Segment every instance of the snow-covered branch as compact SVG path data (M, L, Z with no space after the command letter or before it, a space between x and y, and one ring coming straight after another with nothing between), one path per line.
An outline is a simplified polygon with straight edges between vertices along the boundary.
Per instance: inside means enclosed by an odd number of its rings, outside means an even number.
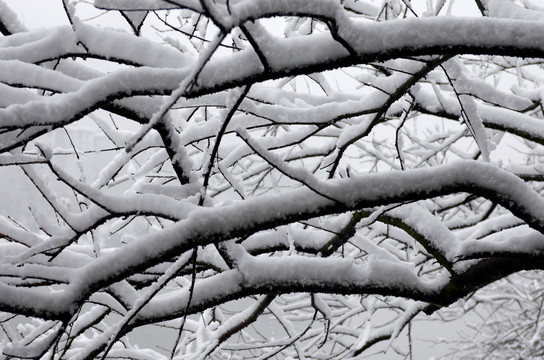
M474 17L456 16L461 9L454 1L337 0L137 0L57 1L67 21L32 31L19 20L9 1L0 0L0 334L4 356L88 359L95 358L198 359L237 356L241 358L349 359L385 342L385 350L400 351L396 339L411 334L412 319L442 310L462 298L480 307L497 300L477 292L493 282L523 270L543 269L544 227L542 98L544 41L543 8L533 1L476 0ZM159 327L165 332L166 348L145 349L131 331ZM526 344L535 344L542 327L537 321Z

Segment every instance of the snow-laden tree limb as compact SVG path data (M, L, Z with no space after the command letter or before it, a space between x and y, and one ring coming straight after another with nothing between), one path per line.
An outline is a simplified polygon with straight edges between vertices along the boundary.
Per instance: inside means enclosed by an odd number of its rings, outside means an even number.
M58 1L69 21L39 30L27 30L6 1L0 1L0 273L0 329L6 336L4 356L67 358L221 358L232 355L247 358L350 358L388 339L385 349L399 349L395 338L412 335L412 319L441 311L460 299L473 298L477 307L495 300L473 293L515 272L543 268L544 234L542 97L544 33L541 8L528 0L522 5L509 0L475 1L475 17L458 17L455 2L298 0L162 1L97 0L93 3ZM132 329L166 328L170 349L145 349L133 343ZM103 10L113 19L112 28L101 23ZM377 319L385 313L392 319L387 325Z

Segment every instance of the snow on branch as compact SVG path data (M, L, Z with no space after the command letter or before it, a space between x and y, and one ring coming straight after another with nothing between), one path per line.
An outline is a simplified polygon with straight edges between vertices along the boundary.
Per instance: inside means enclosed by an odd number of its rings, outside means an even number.
M20 22L34 9L13 10L9 2L0 0L0 331L3 356L31 358L160 358L337 359L364 356L370 347L391 354L412 352L412 321L434 313L447 315L447 307L461 299L480 307L498 300L485 294L486 285L521 271L543 269L544 202L541 183L544 179L543 83L544 29L541 7L535 1L480 0L474 17L461 17L456 2L297 0L134 0L57 1L70 20L37 30ZM161 346L148 346L136 333L161 329ZM535 346L542 326L536 325L525 345ZM409 337L408 348L398 338Z

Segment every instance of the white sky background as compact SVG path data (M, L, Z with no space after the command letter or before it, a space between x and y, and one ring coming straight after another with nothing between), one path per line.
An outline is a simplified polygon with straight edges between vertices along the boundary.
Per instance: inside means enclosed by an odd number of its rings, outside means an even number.
M61 1L53 0L4 0L4 2L10 6L18 15L21 21L30 28L35 28L51 26L66 21Z
M53 26L61 24L69 24L63 9L61 0L4 0L18 15L21 21L27 26L32 29L36 28ZM413 343L414 359L428 359L439 354L443 354L447 351L447 347L443 346L432 347L430 342L419 340L422 339L432 339L436 337L452 338L462 327L461 322L444 324L433 322L414 322L412 329L415 342ZM456 0L454 4L453 14L457 15L461 14L466 15L478 15L479 13L475 4L474 0ZM128 28L123 18L117 14L111 14L99 18L100 23L106 26ZM368 359L380 360L381 359L395 359L389 351L387 355L377 354L368 357ZM426 0L414 0L414 7L417 11L421 11L425 9ZM378 349L383 348L383 345L375 348L371 348L368 354L372 354ZM444 8L441 13L444 12L452 0L448 0ZM401 348L406 349L404 340L399 343ZM80 13L79 15L84 20L87 14ZM90 12L88 16L94 16ZM168 347L168 344L162 344Z

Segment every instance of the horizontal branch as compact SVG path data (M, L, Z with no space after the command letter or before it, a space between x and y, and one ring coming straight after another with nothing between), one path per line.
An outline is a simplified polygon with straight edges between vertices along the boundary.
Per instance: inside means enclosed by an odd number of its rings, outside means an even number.
M401 57L435 54L481 54L532 57L544 57L544 24L500 19L462 18L418 19L408 19L369 24L352 23L345 31L344 37L356 51L356 55L350 55L346 50L327 34L316 34L297 38L277 39L261 49L269 61L272 71L263 71L257 54L250 49L211 60L200 74L199 82L186 93L186 97L194 97L248 84L295 75L304 74ZM122 70L92 81L76 92L36 101L26 105L0 111L0 122L7 129L37 125L44 125L44 116L37 118L33 114L45 112L50 115L45 123L60 126L76 120L111 100L138 95L151 95L168 94L173 91L188 73L191 62L185 57L182 63L184 70L142 69ZM157 53L152 57L170 57L169 53L153 48ZM7 58L26 60L23 50L20 55L12 54ZM149 52L147 44L138 43L140 52ZM302 53L304 57L284 57L286 53ZM87 32L92 33L97 30L88 28ZM46 59L32 59L32 61L41 61ZM64 41L77 41L73 38Z
M305 188L301 188L284 193L281 197L261 196L237 202L221 207L195 210L185 219L159 233L146 235L140 240L105 255L74 271L73 280L64 291L47 295L51 299L55 299L59 305L51 308L51 312L65 313L66 309L74 309L93 292L123 279L131 274L170 259L173 254L181 253L198 245L202 246L238 237L244 237L259 231L301 220L376 206L435 197L460 192L469 192L492 200L502 205L535 229L544 232L544 220L540 217L544 210L544 202L535 191L514 175L493 166L473 161L464 161L427 169L359 176L341 180L331 180L323 190L336 201L329 200ZM0 309L6 309L14 304L0 298ZM36 304L36 312L40 313L41 305ZM12 289L14 295L20 290Z

